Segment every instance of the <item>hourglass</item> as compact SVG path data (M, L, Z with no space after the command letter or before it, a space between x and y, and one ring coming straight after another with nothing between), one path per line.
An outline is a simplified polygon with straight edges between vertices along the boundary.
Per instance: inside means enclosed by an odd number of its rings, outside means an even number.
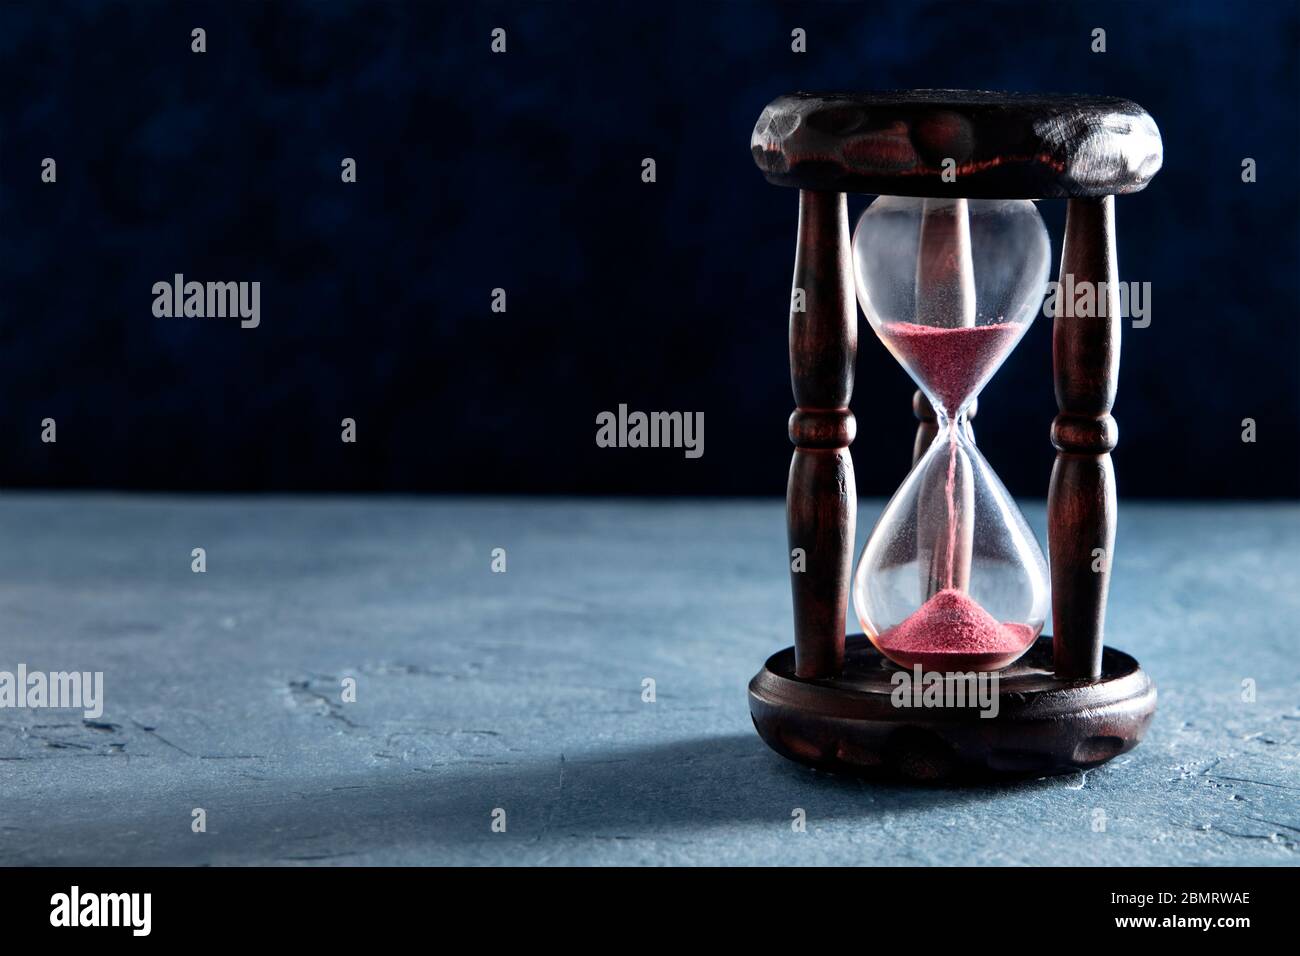
M1162 164L1161 136L1149 115L1134 103L1116 98L948 91L782 96L763 110L750 141L755 160L770 182L800 189L799 226L790 320L792 383L797 407L788 426L795 449L786 493L796 644L772 656L750 683L750 708L758 733L780 754L822 769L933 780L973 776L1046 774L1093 767L1137 745L1155 712L1156 689L1134 658L1103 643L1105 607L1117 523L1111 460L1120 327L1113 196L1142 190ZM1076 317L1062 299L1052 321L1057 413L1050 434L1058 453L1048 488L1048 561L1021 511L976 445L973 423L978 396L1042 309L1049 268L1049 238L1034 201L1057 197L1069 200L1060 268L1062 286L1093 288L1106 307ZM855 297L876 336L917 383L913 407L920 420L911 469L879 518L850 577L857 494L849 450L857 429L850 402L857 345ZM849 239L847 192L875 194ZM844 636L849 600L865 634ZM873 446L872 468L888 468L895 456ZM1042 635L1051 607L1052 635Z

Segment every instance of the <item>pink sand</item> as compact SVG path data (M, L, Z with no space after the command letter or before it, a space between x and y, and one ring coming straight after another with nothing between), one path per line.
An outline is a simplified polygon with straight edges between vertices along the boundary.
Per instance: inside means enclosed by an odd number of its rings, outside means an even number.
M968 595L953 587L938 592L901 623L881 634L875 643L881 652L897 663L908 668L919 663L925 669L943 670L996 669L1018 658L1036 636L1035 629L1023 624L1000 623Z
M923 381L926 387L942 404L949 417L954 416L964 402L969 400L973 391L1003 360L1019 339L1024 327L1015 323L999 323L966 327L947 328L903 322L884 323L881 330L888 344L892 344L910 370Z

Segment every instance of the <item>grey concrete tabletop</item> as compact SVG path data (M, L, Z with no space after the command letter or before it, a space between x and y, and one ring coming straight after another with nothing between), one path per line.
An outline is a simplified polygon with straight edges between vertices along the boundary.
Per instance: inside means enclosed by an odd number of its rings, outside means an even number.
M137 496L8 494L0 497L0 672L103 672L102 712L10 706L0 709L0 864L1296 864L1300 845L1300 506L1121 503L1107 642L1137 656L1160 688L1157 717L1141 747L1091 772L1006 785L950 788L871 784L817 774L770 753L750 726L745 685L767 656L792 640L782 502ZM870 500L859 509L859 548L882 503ZM1041 540L1043 503L1021 502Z

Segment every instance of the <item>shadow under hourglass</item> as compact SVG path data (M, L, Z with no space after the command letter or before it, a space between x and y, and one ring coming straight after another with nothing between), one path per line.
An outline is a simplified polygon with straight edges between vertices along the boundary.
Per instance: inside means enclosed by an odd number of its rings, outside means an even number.
M810 819L863 821L986 800L996 794L1045 786L1059 788L1060 782L1038 780L959 787L955 786L879 783L809 769L772 753L754 733L629 747L599 755L588 754L514 766L458 768L421 792L411 792L409 812L437 824L428 829L425 838L444 843L492 839L486 821L489 807L509 807L511 832L544 841L549 838L652 839L746 825L789 827L793 808L803 808Z
M228 777L225 785L205 784L210 826L201 842L175 823L176 796L165 789L130 803L66 805L39 817L39 822L7 832L0 861L10 865L49 860L49 846L60 846L60 865L212 865L358 863L472 864L486 862L585 862L613 840L688 845L705 839L740 838L733 862L750 862L743 852L759 834L788 832L796 807L805 811L810 829L825 821L848 821L867 826L932 810L990 801L1007 793L1061 785L1047 780L955 787L877 783L810 770L770 752L755 733L743 733L549 756L528 756L516 761L468 760L442 765L405 764L380 773L321 774L310 770L263 778L255 788L244 778ZM492 824L498 809L506 815L508 830L495 833Z

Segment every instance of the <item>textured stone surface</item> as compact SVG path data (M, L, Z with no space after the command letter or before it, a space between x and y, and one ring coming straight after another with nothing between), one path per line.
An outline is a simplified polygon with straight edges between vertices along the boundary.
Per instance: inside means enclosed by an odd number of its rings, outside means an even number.
M0 710L0 863L177 864L274 863L414 863L1295 864L1300 840L1300 667L1296 660L1300 591L1300 507L1123 504L1110 621L1111 642L1139 657L1160 688L1159 713L1143 746L1089 774L972 790L878 786L817 775L771 754L749 726L745 685L767 655L791 639L782 503L130 497L6 495L0 498L0 668L104 670L107 709L94 727L74 712ZM861 505L859 546L882 503ZM508 573L489 573L493 547L507 548ZM207 548L208 573L190 573L190 550ZM340 680L357 678L358 702L340 703ZM192 808L207 809L208 833L190 832ZM507 809L507 833L490 832L492 808ZM657 680L657 703L641 703L642 678ZM807 833L791 832L792 809L807 811ZM1240 700L1244 678L1257 681L1257 702ZM1041 537L1042 502L1024 508Z

